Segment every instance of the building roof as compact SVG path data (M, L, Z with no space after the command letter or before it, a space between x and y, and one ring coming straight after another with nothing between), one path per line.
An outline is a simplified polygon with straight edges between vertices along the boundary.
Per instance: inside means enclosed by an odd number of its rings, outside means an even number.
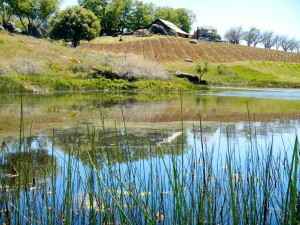
M185 34L183 35L188 35L188 34L179 28L174 24L173 23L162 19L157 19L159 20L163 23L170 28L174 30L178 33Z
M201 26L198 28L202 29L211 30L217 30L215 27L211 26Z

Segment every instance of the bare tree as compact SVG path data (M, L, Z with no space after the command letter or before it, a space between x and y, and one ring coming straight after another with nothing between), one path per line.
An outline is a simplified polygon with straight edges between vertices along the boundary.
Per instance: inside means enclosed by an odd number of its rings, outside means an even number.
M274 45L276 49L276 50L280 50L279 49L281 46L281 40L282 36L278 35L275 35L274 40L273 38L274 42Z
M281 36L280 46L281 46L284 51L288 51L289 49L289 44L290 46L289 40L287 36Z
M261 33L259 29L257 29L255 33L254 31L253 41L253 45L255 48L257 44L260 43L261 39Z
M297 47L298 43L296 39L292 38L294 39L291 39L287 42L289 42L288 50L290 50L292 52L297 49Z
M266 49L270 49L274 46L275 42L274 37L274 33L271 31L264 31L261 35L261 42Z
M231 43L235 44L239 44L243 37L243 29L240 25L239 27L231 28L227 31L225 33L224 37Z
M260 39L260 30L255 27L251 27L249 31L245 31L243 34L243 38L247 43L248 46L251 46L253 43L254 47L255 47L258 42L256 41Z
M295 46L297 53L300 53L300 43L299 39L296 43L296 48Z

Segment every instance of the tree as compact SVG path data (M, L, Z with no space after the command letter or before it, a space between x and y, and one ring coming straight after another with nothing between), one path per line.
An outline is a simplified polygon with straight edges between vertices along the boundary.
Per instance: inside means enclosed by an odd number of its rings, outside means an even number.
M243 38L247 43L248 46L254 45L254 48L260 41L260 30L255 27L251 27L250 30L243 33Z
M297 53L300 53L300 42L299 39L296 43L296 46L295 46Z
M92 11L99 19L101 21L105 15L105 10L108 4L108 0L78 0L79 7L80 6L84 8Z
M179 26L182 30L188 33L191 31L193 23L194 23L196 19L196 15L191 11L184 8L178 8L176 10L178 17L178 21L180 25Z
M100 31L100 23L98 19L92 11L83 8L79 6L75 6L67 9L60 12L57 16L52 22L52 27L50 33L50 37L56 40L62 39L67 42L70 41L73 47L77 47L80 43L81 40L85 40L89 41L97 37Z
M243 37L243 33L244 33L242 28L240 25L239 27L231 28L227 31L225 33L224 37L231 43L235 44L239 44Z
M275 44L274 33L271 31L264 31L261 35L261 42L266 49L271 49Z
M221 40L221 36L218 34L212 34L210 37L210 41L212 41Z
M106 9L105 17L103 22L104 28L108 32L106 33L110 34L112 30L116 30L120 32L123 32L127 27L127 30L130 26L130 15L132 8L132 0L111 0L107 6Z
M254 33L253 40L253 45L255 48L257 44L261 42L261 33L259 29L256 29Z
M280 40L280 44L282 48L284 51L288 51L289 49L290 42L289 41L287 36L281 36Z
M7 2L10 6L14 14L19 18L22 25L26 32L30 35L36 36L36 33L39 27L49 19L49 17L55 13L59 6L59 0L6 0ZM27 27L24 19L27 20Z
M289 39L288 42L289 43L288 50L290 50L292 53L296 48L297 50L297 45L298 45L297 41L294 37L293 39Z
M199 82L200 84L202 80L202 76L209 71L209 66L207 61L203 61L205 62L200 62L196 64L195 71L199 76Z
M153 20L154 4L152 3L143 3L143 1L136 0L133 4L131 15L130 29L135 31L136 30L140 29L151 23Z
M178 14L174 8L168 7L157 7L155 10L154 15L154 19L161 19L166 20L171 22L177 26L180 27L180 23L179 21Z
M9 21L12 15L13 15L12 10L9 4L4 0L0 0L0 14L3 26L5 27L7 22Z
M274 45L277 51L281 46L281 40L282 36L278 35L275 35L274 40Z

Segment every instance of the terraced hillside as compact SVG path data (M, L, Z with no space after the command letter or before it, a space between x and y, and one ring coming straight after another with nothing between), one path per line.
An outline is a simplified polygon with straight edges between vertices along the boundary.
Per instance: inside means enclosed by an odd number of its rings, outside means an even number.
M97 41L82 44L80 48L82 48L120 54L132 54L142 56L147 59L162 62L190 59L195 60L207 60L213 63L222 63L240 61L263 61L286 62L291 62L300 63L300 54L281 51L258 48L251 47L226 43L219 43L203 41L199 41L198 44L190 44L188 39L170 37L154 38L143 38L133 37L127 40L121 42L115 41L114 43Z

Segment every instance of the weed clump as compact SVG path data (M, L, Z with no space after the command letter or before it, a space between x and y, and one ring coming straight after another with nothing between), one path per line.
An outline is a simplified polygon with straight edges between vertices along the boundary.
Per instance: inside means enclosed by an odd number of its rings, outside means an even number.
M21 58L16 60L11 64L10 68L18 74L21 75L38 75L41 73L41 69L40 67L34 60L30 59Z
M115 63L114 67L117 68L117 72L116 72L120 77L121 78L129 80L146 79L154 79L165 80L169 79L169 75L168 74L161 66L154 62L146 60L142 60L137 58L131 57L127 58L123 59L124 60L119 60Z

